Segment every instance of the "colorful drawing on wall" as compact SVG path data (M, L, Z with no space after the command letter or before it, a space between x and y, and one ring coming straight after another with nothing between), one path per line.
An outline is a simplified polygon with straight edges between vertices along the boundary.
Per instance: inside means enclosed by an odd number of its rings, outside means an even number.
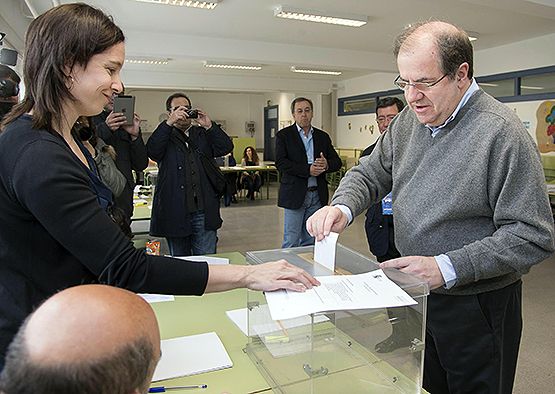
M545 101L539 105L536 113L537 119L536 135L539 151L545 153L555 151L555 101Z

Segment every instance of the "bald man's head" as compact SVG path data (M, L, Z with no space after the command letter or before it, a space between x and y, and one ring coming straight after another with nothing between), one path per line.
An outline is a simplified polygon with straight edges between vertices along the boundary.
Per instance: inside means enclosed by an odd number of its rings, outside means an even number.
M409 52L413 50L418 50L423 44L430 43L435 47L429 55L436 58L444 74L450 76L454 76L460 65L464 63L468 63L468 77L470 80L473 76L473 49L469 38L466 32L458 27L446 22L440 21L428 21L415 23L408 26L400 33L396 39L394 46L394 55L397 59L401 52Z
M121 393L146 392L160 354L159 329L152 309L145 301L133 293L114 287L98 285L87 285L70 288L54 295L38 308L25 322L9 349L0 385L6 394L31 392L36 393L56 392L105 393ZM31 388L25 392L24 386Z

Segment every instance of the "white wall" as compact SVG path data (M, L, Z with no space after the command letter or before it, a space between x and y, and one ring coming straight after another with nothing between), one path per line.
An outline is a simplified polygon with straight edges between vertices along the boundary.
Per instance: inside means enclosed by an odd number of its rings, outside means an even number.
M555 33L545 36L501 46L494 48L475 52L474 60L475 64L475 76L481 76L541 67L555 65L555 52L552 47L555 40ZM336 146L343 148L365 148L376 140L379 136L374 114L336 117L335 129L336 137ZM376 73L340 82L335 92L338 98L394 89L393 81L398 74L384 73ZM509 103L523 121L529 122L530 133L534 136L536 127L535 112L540 102L523 103ZM373 134L369 133L372 125L374 129Z
M225 121L225 129L230 136L247 137L252 136L245 131L245 121L255 121L255 132L254 136L257 148L264 148L264 109L269 99L272 105L279 105L279 121L292 121L290 106L291 101L296 97L301 96L309 98L313 101L315 112L313 122L314 126L321 127L322 123L322 98L321 94L291 93L252 93L218 92L186 91L182 91L191 99L193 107L201 108L206 111L212 120ZM143 133L146 140L151 132L159 125L159 117L166 113L165 106L165 100L175 91L147 90L128 88L126 94L136 95L136 111L144 121L143 126Z
M555 65L555 52L554 48L555 38L555 34L551 34L533 39L526 40L481 51L476 51L474 59L475 65L474 69L477 76L488 75L522 70L547 66Z
M372 144L378 138L379 134L374 114L363 114L365 115L336 116L335 131L335 146L342 148L359 148L363 149ZM386 73L376 73L365 76L343 81L338 87L336 91L337 98L394 89L393 82L398 74ZM337 104L334 108L337 115Z
M184 91L190 98L194 107L202 108L209 115L212 120L224 120L226 131L230 136L251 137L245 130L245 121L255 121L255 137L257 146L263 146L263 108L265 104L264 95L259 93L240 93ZM136 111L147 123L142 127L146 137L158 126L160 115L166 113L165 102L167 98L173 91L127 89L126 93L136 95Z

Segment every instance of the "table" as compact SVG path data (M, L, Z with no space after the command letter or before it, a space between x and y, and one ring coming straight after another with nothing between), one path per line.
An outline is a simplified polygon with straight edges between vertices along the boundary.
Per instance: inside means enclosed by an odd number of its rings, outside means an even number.
M158 320L162 339L167 339L182 336L199 334L213 331L218 334L233 362L232 368L186 377L173 379L154 383L153 386L170 386L208 384L208 390L194 390L195 393L203 394L214 393L248 393L271 392L270 387L251 360L243 350L247 342L247 338L226 315L225 311L246 307L247 289L237 289L222 293L206 294L201 297L187 296L176 296L175 302L165 302L152 304ZM245 257L237 252L219 254L216 256L228 258L235 264L245 264ZM191 393L191 390L172 390L171 393Z
M243 308L247 305L247 289L238 289L221 293L206 294L200 297L188 296L176 296L175 302L165 302L152 304L158 320L162 339L166 339L190 335L200 334L213 331L217 333L220 338L233 362L233 367L226 369L185 377L172 379L153 383L152 386L171 386L208 384L207 390L194 390L198 394L219 393L242 394L271 393L272 389L244 350L248 341L246 337L224 313L229 310ZM245 256L237 252L216 254L216 256L228 258L232 264L246 264ZM192 390L172 390L172 393L190 393ZM422 393L427 393L422 389Z
M270 181L269 180L270 172L276 171L274 172L278 173L278 171L274 164L266 164L268 165L263 164L258 166L239 166L219 167L224 174L234 172L240 173L244 171L252 172L254 171L258 171L266 174L266 178L265 183L266 183L267 199L269 199L269 185Z

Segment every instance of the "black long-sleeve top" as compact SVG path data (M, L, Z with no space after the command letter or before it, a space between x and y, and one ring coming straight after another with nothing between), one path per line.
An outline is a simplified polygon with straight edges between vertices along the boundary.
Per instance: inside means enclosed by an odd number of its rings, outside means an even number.
M64 288L87 283L103 283L142 292L190 295L199 295L204 292L208 278L208 266L204 263L173 262L170 258L146 255L144 251L136 249L102 209L90 187L86 168L59 135L43 130L32 129L31 116L23 115L0 134L0 370L2 366L6 349L24 319L45 299Z

